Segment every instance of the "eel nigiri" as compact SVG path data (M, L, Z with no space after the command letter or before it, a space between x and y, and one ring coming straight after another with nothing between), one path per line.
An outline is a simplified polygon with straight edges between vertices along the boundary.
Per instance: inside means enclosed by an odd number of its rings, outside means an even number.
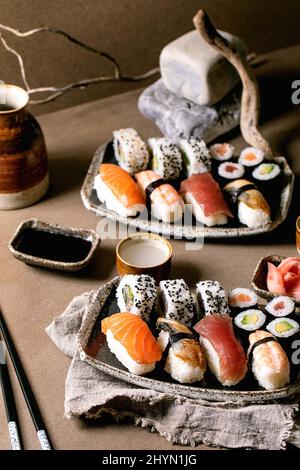
M139 187L150 203L153 216L165 222L174 222L181 219L183 214L184 204L182 199L176 190L171 185L166 183L158 174L151 170L147 170L136 174L135 177Z
M227 315L212 314L201 319L193 328L199 333L200 337L199 341L203 348L205 353L209 368L218 380L224 386L233 386L240 382L245 376L247 372L247 358L242 346L235 336L232 323L232 319Z
M273 335L265 331L259 330L249 335L250 346L248 352L249 363L252 365L252 370L255 377L262 387L268 390L282 388L290 382L290 365L286 354L281 346Z
M101 323L101 330L106 336L107 343L109 348L115 355L120 362L131 372L137 375L143 375L150 372L155 368L156 362L160 360L162 356L161 350L155 338L146 323L138 316L132 313L125 312L123 313L117 313L103 319Z
M199 343L195 338L191 330L184 325L176 321L163 318L159 318L157 321L157 328L161 330L158 338L158 342L163 352L168 348L165 366L165 371L170 374L173 379L181 383L192 383L202 380L206 369L206 362L204 353Z
M187 204L191 204L193 213L196 219L208 226L223 225L227 223L229 217L233 217L231 212L223 196L220 188L217 182L215 181L210 173L207 172L199 174L194 174L182 182L180 188L180 193Z
M94 185L98 197L101 202L105 202L108 209L116 212L120 215L125 217L134 216L141 212L145 209L145 199L138 187L136 183L130 175L130 174L118 166L113 164L106 163L100 165L99 172L95 178Z
M256 228L267 224L271 222L271 213L270 208L264 197L254 184L247 180L243 179L238 179L228 184L224 187L224 191L230 201L234 207L237 207L237 214L240 222L250 228Z

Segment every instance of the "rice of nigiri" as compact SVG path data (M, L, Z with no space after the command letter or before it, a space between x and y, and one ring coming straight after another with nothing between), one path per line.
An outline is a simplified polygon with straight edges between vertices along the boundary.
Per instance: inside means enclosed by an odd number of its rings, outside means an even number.
M132 313L125 312L123 313L117 313L105 318L101 323L101 330L106 336L107 344L110 350L125 367L132 373L138 375L144 375L154 370L157 361L161 360L162 352L157 342L146 323L138 316Z

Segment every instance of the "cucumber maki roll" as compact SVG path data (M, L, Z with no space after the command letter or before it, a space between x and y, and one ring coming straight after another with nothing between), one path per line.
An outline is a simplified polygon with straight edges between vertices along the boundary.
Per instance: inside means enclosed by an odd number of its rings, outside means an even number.
M125 275L120 282L116 293L118 306L121 312L127 312L135 314L141 317L144 321L149 322L150 320L150 315L154 305L157 295L157 288L154 279L148 275Z
M156 173L160 175L163 179L170 180L178 179L180 175L182 167L182 158L179 150L175 144L171 140L167 138L151 138L147 141L152 152L151 169Z
M184 139L180 140L179 146L182 153L182 159L185 170L188 177L194 174L202 173L211 171L211 156L204 141L198 138L192 137L188 139Z

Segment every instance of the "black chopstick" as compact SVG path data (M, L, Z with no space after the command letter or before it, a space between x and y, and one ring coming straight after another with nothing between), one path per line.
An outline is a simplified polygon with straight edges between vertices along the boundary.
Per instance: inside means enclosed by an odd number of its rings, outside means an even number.
M0 329L12 362L20 385L28 408L30 412L32 420L35 426L40 444L43 450L52 450L49 438L48 438L44 422L39 408L26 374L10 334L1 310L0 311Z
M22 450L22 446L20 436L20 429L14 396L9 374L5 356L5 345L4 341L0 340L0 379L3 397L5 405L9 433L11 445L12 450Z

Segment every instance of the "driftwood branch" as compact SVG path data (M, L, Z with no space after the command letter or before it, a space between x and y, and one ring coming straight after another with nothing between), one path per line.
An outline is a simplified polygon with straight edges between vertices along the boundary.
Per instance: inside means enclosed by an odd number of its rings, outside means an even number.
M87 45L74 37L63 31L58 29L47 27L36 28L25 32L21 32L11 27L0 24L0 30L13 34L15 36L22 38L26 38L39 33L51 33L63 36L64 37L71 42L84 49L109 61L113 67L113 74L106 76L98 76L93 78L83 79L73 83L60 87L48 86L36 88L31 88L27 78L24 62L22 56L15 49L8 45L7 41L0 32L0 40L5 49L17 57L23 82L26 89L30 96L37 94L42 94L46 93L49 95L46 98L34 100L30 98L30 104L44 104L55 100L71 90L78 88L83 89L90 85L106 82L138 82L159 74L159 69L158 67L148 71L142 75L129 76L122 73L121 67L117 60L109 54Z
M193 19L194 25L204 40L225 57L236 69L241 79L243 86L241 109L241 123L240 121L241 132L246 142L253 146L260 148L270 156L273 154L269 144L259 131L258 126L260 110L260 96L258 84L252 68L249 64L230 43L217 32L214 26L211 22L208 16L203 10L199 10Z

